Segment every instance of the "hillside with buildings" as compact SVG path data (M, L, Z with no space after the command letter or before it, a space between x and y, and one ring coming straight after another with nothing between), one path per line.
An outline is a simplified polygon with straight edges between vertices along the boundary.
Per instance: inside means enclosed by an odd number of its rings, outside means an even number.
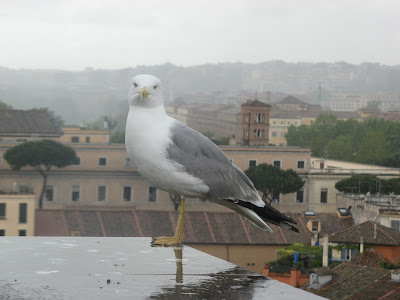
M286 63L282 61L270 61L265 63L255 64L234 63L218 64L209 64L190 67L180 67L170 64L151 66L141 66L117 70L106 70L87 68L82 71L76 72L57 70L36 70L0 68L0 100L20 109L30 109L36 107L47 107L51 110L56 111L69 123L81 123L101 115L118 113L126 109L126 97L132 76L143 73L153 74L160 78L163 83L165 98L170 102L181 96L186 102L205 102L217 104L229 104L243 102L257 91L260 100L264 100L269 90L274 101L286 94L304 95L309 102L320 103L332 109L342 107L341 110L357 109L357 105L345 106L340 100L357 98L359 104L372 95L378 95L378 99L397 99L400 94L400 66L391 66L369 63L354 65L342 62L334 63Z

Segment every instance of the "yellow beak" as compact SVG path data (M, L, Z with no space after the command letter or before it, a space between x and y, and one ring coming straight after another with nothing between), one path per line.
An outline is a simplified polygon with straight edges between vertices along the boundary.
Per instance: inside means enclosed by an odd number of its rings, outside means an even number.
M143 100L145 97L146 99L149 94L146 89L147 88L143 87L140 92L139 95L141 100Z

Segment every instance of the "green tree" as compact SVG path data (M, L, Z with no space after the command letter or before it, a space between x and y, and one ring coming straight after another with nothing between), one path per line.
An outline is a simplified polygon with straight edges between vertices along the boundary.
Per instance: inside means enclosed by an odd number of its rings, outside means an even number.
M115 131L110 137L110 143L125 143L125 131Z
M0 110L4 110L13 109L13 107L2 101L0 101Z
M77 160L76 152L70 147L55 141L49 140L41 140L39 141L31 141L23 143L8 149L4 155L4 158L9 164L13 170L17 171L26 166L32 166L43 178L43 183L39 199L39 208L42 208L43 201L43 197L45 190L49 173L52 167L62 168L72 164Z
M354 153L355 153L353 145L349 136L338 136L337 138L332 140L328 143L327 152L327 156L330 158L338 159L339 160L350 161L354 159Z
M389 155L387 144L387 139L385 134L380 132L370 132L365 135L359 148L356 154L356 160L359 162L371 164L383 164L388 159Z
M278 167L266 164L259 164L261 165L251 167L245 171L246 174L253 183L256 189L263 193L262 198L265 202L267 198L271 201L273 200L273 196L277 194L284 194L293 193L299 190L304 186L304 182L301 178L296 172L291 169L287 170L283 170Z
M392 188L390 182L387 180L379 178L373 175L354 175L349 178L347 178L337 182L335 185L336 189L342 192L348 193L352 192L357 193L361 193L365 194L369 192L372 194L378 193L390 193Z

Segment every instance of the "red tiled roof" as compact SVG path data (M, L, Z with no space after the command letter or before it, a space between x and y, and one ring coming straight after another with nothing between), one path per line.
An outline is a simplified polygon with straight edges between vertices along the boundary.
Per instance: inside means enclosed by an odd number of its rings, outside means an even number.
M79 209L73 208L62 210L53 210L41 209L36 211L36 222L35 235L41 236L56 235L62 236L69 235L72 230L78 230L81 236L132 236L136 237L157 236L170 236L174 234L178 215L177 211L140 211L132 209L110 210L92 208ZM272 225L273 233L263 231L254 226L244 218L235 213L207 212L186 212L184 231L186 243L199 244L247 244L270 245L289 245L295 243L301 243L310 244L311 234L306 226L308 219L300 213L288 213L298 224L299 233L294 232ZM342 230L354 225L352 219L339 219L335 213L322 213L318 215L324 233L330 233L336 230Z
M387 276L390 272L390 270L384 269L374 268L347 263L343 263L332 269L332 280L328 283L319 289L313 289L308 286L301 288L323 297L334 300L349 299L354 299L353 295L361 293L370 288L378 280L387 280ZM386 294L382 293L380 297L384 296ZM391 297L387 299L396 299ZM372 298L363 298L364 299L371 299Z
M383 279L377 280L370 285L366 288L360 291L353 295L351 299L358 300L363 300L388 299L386 300L393 299L400 299L400 286L399 282L394 281L390 280L391 276L390 274L386 274Z
M330 242L341 243L360 243L360 237L363 236L364 244L377 245L385 245L400 246L400 232L394 229L383 226L384 225L377 224L372 221L367 221L360 224L343 230L335 233L330 236Z
M249 100L248 101L248 102L242 104L242 106L250 106L267 107L271 107L271 105L264 103L256 99L256 100L253 101Z
M11 134L22 135L29 135L33 134L42 135L51 135L60 136L62 133L62 131L52 114L46 111L42 110L0 110L0 135L7 135Z

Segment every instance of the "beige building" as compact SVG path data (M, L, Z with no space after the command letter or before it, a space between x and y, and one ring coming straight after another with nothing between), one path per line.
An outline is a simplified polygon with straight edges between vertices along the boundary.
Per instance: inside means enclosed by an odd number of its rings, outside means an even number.
M62 126L63 134L60 138L60 142L65 143L99 143L104 144L109 142L109 132L105 130L104 131L98 130L92 130L77 126Z
M357 174L367 174L376 175L382 178L392 178L400 175L400 170L398 169L380 166L338 161L325 159L311 158L311 165L309 174L307 176L307 180L309 188L309 210L316 212L333 212L343 204L337 202L337 196L340 192L335 188L335 184L339 181Z
M44 208L59 208L73 206L103 206L107 207L120 206L133 206L139 209L164 210L173 210L174 206L168 193L154 189L140 176L130 164L124 144L101 144L69 143L75 150L79 159L76 164L62 169L53 168L48 178L44 202ZM304 178L309 171L310 161L310 150L293 147L261 147L221 146L227 157L242 170L247 170L250 166L265 163L276 165L284 169L292 169L296 171ZM35 171L27 167L18 172L12 171L5 160L1 160L0 169L0 177L4 191L15 191L29 190L38 195L42 185L42 177ZM307 210L308 194L306 182L305 189L294 194L281 195L274 205L285 211L298 211ZM204 202L200 199L194 199L187 202L188 210L208 210L227 211L223 206ZM0 158L7 149L16 144L12 143L0 143Z
M0 194L0 236L34 236L35 212L35 195L31 194Z

